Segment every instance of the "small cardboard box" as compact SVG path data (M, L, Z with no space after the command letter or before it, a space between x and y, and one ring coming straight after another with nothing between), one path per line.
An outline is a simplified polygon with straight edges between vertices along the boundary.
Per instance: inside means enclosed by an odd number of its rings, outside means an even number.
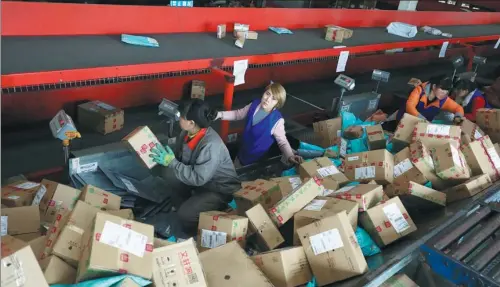
M345 211L354 230L357 228L359 204L355 202L336 198L326 197L318 197L303 209L294 215L294 230L293 241L294 245L300 245L300 240L297 233L297 229L312 223L318 220L340 212Z
M194 240L191 238L185 241L160 248L155 248L153 252L153 283L155 287L169 287L173 286L178 287L207 287L207 283L205 277L202 266Z
M191 99L195 99L195 98L199 99L204 100L205 96L206 89L205 88L205 82L200 80L193 80L191 84L191 88L190 91L191 95Z
M461 150L472 173L474 175L488 174L493 181L497 181L500 177L500 157L491 141L489 136L485 136L475 141L461 146Z
M56 213L56 218L53 224L49 225L49 227L46 236L46 243L43 249L42 253L39 258L41 260L47 257L52 254L53 247L62 230L66 225L69 219L70 211L63 208L59 208Z
M310 179L304 182L304 183L269 209L269 213L272 219L277 226L281 226L282 225L292 218L295 213L299 211L313 200L317 196L323 194L324 188L321 183L320 179L316 178L312 178Z
M473 196L490 186L492 182L488 174L484 174L482 175L474 176L466 182L456 186L452 187L445 191L446 195L447 203L449 203Z
M365 127L365 128L367 135L367 143L370 150L386 149L386 140L384 136L384 132L382 126L380 125L376 125L374 126L369 126Z
M85 185L82 190L81 200L90 205L96 208L103 210L119 210L121 203L121 197L91 185Z
M485 109L478 109L476 115L476 123L482 128L484 132L489 135L493 143L497 143L500 142L500 109L489 109L483 108Z
M257 237L257 241L260 247L264 250L272 250L279 246L285 241L283 237L270 218L260 203L252 208L246 211L246 215L252 227L256 231Z
M478 125L464 118L460 125L462 133L461 138L461 143L463 144L467 144L476 140L486 135L481 129Z
M236 286L241 287L253 287L257 286L262 287L272 287L274 286L258 267L247 255L240 245L235 242L231 242L229 243L214 249L207 250L199 255L205 274L208 286L227 287L232 287Z
M464 179L470 178L470 174L469 167L466 162L465 158L462 152L460 151L450 143L446 143L444 144L430 149L434 164L436 173L441 179L450 180L458 180L462 183Z
M346 139L352 140L353 139L357 139L361 137L364 133L364 128L361 126L351 126L344 130L343 137Z
M321 179L322 183L325 188L325 192L328 190L336 190L344 184L348 182L349 180L343 173L339 171L330 159L326 157L322 157L320 158L316 158L310 161L300 164L299 169L299 173L302 180L308 178L317 177Z
M234 194L234 198L237 205L237 211L240 216L245 216L245 212L249 209L256 205L260 203L266 210L270 208L284 197L280 191L280 187L277 182L268 181L264 180L255 180L257 181L247 183L242 185L242 189Z
M340 212L312 223L297 230L300 239L318 286L322 286L365 273L369 269L356 238L354 231L345 212Z
M17 207L31 205L36 193L40 188L40 183L31 182L31 181L22 180L6 185L1 188L1 201L5 206L10 207Z
M433 188L440 190L444 190L448 186L445 181L438 177L435 173L435 168L433 160L430 151L421 141L417 141L410 144L410 148L411 160L413 164L423 175L427 179L432 183Z
M334 25L326 25L325 28L325 40L332 41L339 43L342 43L344 39L348 39L352 37L353 33L353 30L348 29Z
M40 210L41 220L47 223L53 223L55 219L56 212L59 207L69 210L72 210L77 201L81 194L81 191L72 187L55 182L44 179L41 183L42 185L35 196L33 203L33 205L38 205Z
M6 229L8 235L18 235L34 233L40 233L41 224L40 223L40 215L37 206L22 206L24 207L2 208L1 211L1 217L2 231Z
M409 114L405 113L399 123L395 131L392 141L394 150L399 151L410 144L412 142L413 134L415 128L418 123L427 121L419 118Z
M359 204L358 209L359 213L365 211L374 206L382 200L384 195L383 186L374 184L358 184L360 185L347 186L328 196L334 197L345 200L357 202Z
M243 38L249 40L254 40L258 39L258 32L252 31L238 31L235 36L237 37L235 38Z
M314 132L320 139L320 144L323 148L327 148L338 144L339 139L340 141L341 133L342 119L340 118L336 118L323 121L315 122L313 124L313 128Z
M149 156L151 153L151 149L156 147L156 144L161 144L155 135L151 131L148 126L139 126L122 140L125 141L132 150L136 152L141 161L147 168L151 169L158 164Z
M408 190L408 186L410 181L416 182L420 184L424 184L428 181L424 176L412 163L410 149L407 147L398 152L394 157L394 179L392 184L386 186L384 190L388 195L389 197L393 197L397 195L401 192L404 192Z
M238 32L248 32L249 30L249 26L248 24L236 23L235 22L233 30L233 34L236 38Z
M286 177L272 178L271 177L270 181L278 183L281 193L283 197L287 196L290 193L296 188L302 184L302 181L300 177L296 176L284 176Z
M246 41L245 37L240 37L236 39L235 42L235 46L240 47L238 48L243 48L245 43L245 39Z
M359 219L361 224L370 235L372 239L374 239L378 246L383 247L417 230L417 227L409 215L401 201L397 196L385 202L371 208L361 214Z
M369 182L370 180L374 180L380 184L388 184L393 182L393 170L394 164L393 159L393 155L385 149L381 150L377 150L346 155L345 170L345 174L350 180L364 182Z
M415 282L410 279L407 275L403 274L397 274L392 277L386 280L380 287L420 287Z
M99 101L92 101L79 105L77 113L79 126L91 130L96 131L100 133L105 135L115 131L122 130L124 123L124 111L120 109Z
M441 207L446 206L446 193L438 191L420 184L410 181L407 193L402 193L399 197L406 207L412 206L424 208L430 208Z
M77 275L77 282L80 282L96 278L106 277L113 273L125 273L142 277L148 279L152 278L152 257L154 233L154 228L153 226L129 220L125 220L119 217L100 212L95 216L95 221L92 227L86 230L83 239L85 245L78 268Z
M217 38L220 39L221 39L226 37L226 24L220 24L218 25L217 26Z
M413 141L419 140L428 148L434 148L446 143L450 143L452 145L456 148L460 148L461 136L461 128L458 126L445 125L435 124L421 122L416 125L413 135Z
M245 246L248 227L248 218L236 215L228 215L227 213L219 211L209 211L200 213L198 228L197 243L198 250L202 252L208 249L212 249L232 241L236 241L243 247Z
M258 254L252 257L252 259L256 264L276 287L292 287L304 285L312 279L312 275L306 255L302 246L297 247L290 247Z
M1 249L1 281L0 285L3 287L49 287L49 286L45 279L41 269L30 247L22 241L8 235L2 236Z
M52 285L53 284L74 284L76 277L76 269L61 259L53 255L51 255L40 261L40 267L42 268L44 276L48 284Z

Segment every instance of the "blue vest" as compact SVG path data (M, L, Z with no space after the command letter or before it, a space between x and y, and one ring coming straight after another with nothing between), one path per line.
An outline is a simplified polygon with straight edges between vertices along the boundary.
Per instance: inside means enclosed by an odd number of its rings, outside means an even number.
M268 115L258 123L256 125L252 125L254 113L262 100L258 99L253 101L247 114L246 123L242 138L242 144L238 154L238 158L241 164L245 166L253 163L259 160L269 149L275 141L275 139L271 132L277 121L281 119L282 117L281 113L275 109Z
M467 114L471 114L472 112L473 105L474 99L478 97L482 97L484 99L485 103L485 108L491 108L491 107L484 96L484 94L478 89L476 89L473 94L468 104L464 108L464 112Z
M441 110L442 107L448 98L449 97L439 100L439 105L437 106L431 106L425 107L425 103L422 100L422 96L426 95L425 94L426 87L423 87L421 92L420 95L419 101L416 107L417 111L429 121L431 121L438 115ZM399 109L397 117L398 122L403 116L406 111L406 101L403 106Z

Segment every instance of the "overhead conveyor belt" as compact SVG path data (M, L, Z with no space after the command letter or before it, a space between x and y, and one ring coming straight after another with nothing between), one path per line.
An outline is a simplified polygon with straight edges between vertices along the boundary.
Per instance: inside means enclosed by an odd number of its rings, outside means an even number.
M340 44L323 40L322 29L308 29L294 30L294 35L279 35L269 31L259 31L259 40L247 40L243 49L237 48L231 35L221 40L216 38L214 33L185 33L148 35L158 40L160 47L154 48L134 46L122 43L119 35L79 36L10 36L2 38L2 81L5 87L13 87L25 85L47 84L48 75L55 77L54 72L61 72L58 79L52 83L113 77L176 71L181 70L179 65L153 66L154 65L183 62L183 70L208 69L213 59L223 59L224 65L230 65L228 59L236 59L240 57L252 57L251 64L263 64L274 63L286 60L290 61L337 56L340 49L330 49L336 46L346 46L353 54L402 47L418 47L438 45L445 41L453 43L476 42L499 39L500 31L500 24L490 24L488 25L442 26L437 28L452 34L454 38L446 38L419 32L416 37L410 39L388 34L384 28L354 28L354 36ZM93 69L91 76L81 72L85 69ZM123 71L117 71L116 66Z

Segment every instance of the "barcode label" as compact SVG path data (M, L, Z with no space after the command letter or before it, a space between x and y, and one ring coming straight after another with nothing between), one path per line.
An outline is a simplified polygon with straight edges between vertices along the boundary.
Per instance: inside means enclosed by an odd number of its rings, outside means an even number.
M332 175L339 173L339 171L336 167L332 165L333 166L329 166L321 168L318 169L317 172L320 176L324 178L329 176Z
M124 184L126 186L127 190L131 191L135 193L139 193L139 192L135 186L127 179L124 178L120 178L121 180Z
M0 227L0 236L2 236L7 235L8 225L8 216L1 216Z
M109 221L106 221L103 230L99 239L100 243L106 244L127 252L142 258L146 249L146 245L149 238L145 235L130 229Z
M292 187L292 189L294 189L301 185L302 183L301 179L298 177L293 177L289 178L289 181Z
M401 233L405 231L406 229L410 228L410 226L402 214L399 208L396 203L393 203L383 207L383 211L396 231L397 233Z
M37 192L32 203L32 206L38 206L43 198L45 194L47 191L46 187L43 185L42 184L40 188Z
M374 178L376 173L375 167L374 166L370 166L368 167L364 167L356 168L355 171L355 179L365 179Z
M413 166L410 160L408 158L404 160L398 163L398 164L394 166L394 176L395 178L403 174L407 171L411 169Z
M212 231L210 230L202 229L201 240L201 246L205 248L215 248L222 245L226 244L227 237L227 233L223 232Z
M36 187L40 185L39 183L31 182L25 182L21 184L15 186L16 188L25 189L30 189Z
M345 157L345 156L347 153L347 141L343 138L341 138L341 143L339 152L341 156Z
M304 206L304 210L316 211L320 211L323 207L326 204L327 200L319 200L313 199L310 204L305 207Z
M78 169L77 173L81 173L92 172L96 171L98 167L98 163L96 162L91 162L93 163L84 164L80 165L79 169Z
M351 156L353 157L348 157L348 159L346 160L351 161L359 160L359 156Z
M460 157L458 150L453 146L450 146L452 157L453 161L455 166L459 167L463 167L461 158Z
M315 255L317 255L343 247L344 246L338 229L332 229L327 231L314 235L309 238L312 249Z
M447 136L450 134L450 130L451 126L445 125L441 125L429 124L427 127L426 133L428 134L435 135Z
M487 149L487 152L491 159L496 169L500 169L500 158L494 147L492 147Z
M199 282L198 277L196 273L190 273L192 274L188 274L188 280L189 284L194 284Z

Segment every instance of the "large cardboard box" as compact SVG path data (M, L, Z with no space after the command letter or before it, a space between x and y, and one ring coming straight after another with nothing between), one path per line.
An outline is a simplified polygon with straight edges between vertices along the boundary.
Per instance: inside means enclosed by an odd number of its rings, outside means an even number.
M500 157L491 141L489 136L485 136L475 141L461 146L461 150L472 173L474 175L488 174L493 181L499 180L500 176Z
M412 142L413 134L415 128L418 123L422 122L426 122L426 120L414 116L409 114L405 113L399 123L395 131L393 138L392 137L393 148L395 151L399 151L405 147L406 147Z
M300 240L297 233L297 229L312 223L318 220L340 212L345 211L354 230L357 228L359 204L355 202L336 198L326 197L318 197L303 209L294 215L294 230L293 241L294 245L300 245Z
M155 248L153 252L153 283L155 287L169 287L173 286L178 287L206 287L207 285L201 262L198 255L194 240L191 238L185 241L160 248Z
M460 125L462 133L461 138L461 142L462 144L466 144L474 141L486 135L481 129L478 125L473 122L466 119L463 119L463 120Z
M456 126L435 124L419 122L416 126L413 135L413 141L419 140L428 148L433 148L441 145L446 143L450 143L452 145L456 148L460 148L461 136L461 130L460 126Z
M282 225L292 218L295 213L299 211L308 204L317 196L323 194L324 188L321 183L321 180L315 177L306 181L291 193L285 197L269 209L268 213L270 214L271 218L278 227Z
M317 177L321 179L322 183L325 188L326 193L328 189L334 191L336 190L349 181L349 179L341 172L337 168L329 158L325 157L317 158L310 161L300 164L299 169L299 173L302 180L304 180L307 178Z
M41 269L30 247L22 241L8 235L6 235L1 237L1 273L0 271L1 281L0 286L5 287L48 287L48 286Z
M300 239L318 286L322 286L356 276L364 273L368 270L368 266L358 243L353 229L345 212L341 212L325 218L303 227L297 230Z
M413 164L423 175L427 179L432 183L433 188L440 190L447 188L446 182L440 178L435 174L435 168L433 159L429 150L421 141L416 141L412 143L411 142L410 147L411 159Z
M115 131L122 130L124 123L124 111L119 108L110 105L99 101L93 101L85 103L78 106L78 120L79 126L95 131L105 135Z
M202 252L208 249L212 249L232 241L236 241L243 247L245 246L248 227L248 218L236 215L230 215L224 212L218 211L209 211L200 213L198 228L197 242L197 246L200 252Z
M344 39L348 39L352 37L353 34L353 30L347 29L339 26L333 25L326 25L324 29L325 35L325 40L332 41L339 43L342 43Z
M151 169L158 164L150 157L151 149L156 147L156 144L161 144L157 138L152 132L148 126L142 126L138 127L124 138L123 139L127 144L138 156L140 160L147 168Z
M401 192L408 190L408 186L410 181L416 182L420 184L424 184L428 181L421 172L414 166L412 162L410 149L406 147L394 155L394 178L393 183L386 186L384 190L389 197L393 197L397 195Z
M371 208L361 214L359 219L361 224L370 235L380 247L385 246L417 230L417 227L409 215L401 201L397 196L385 202Z
M36 193L40 188L40 183L33 182L24 180L20 180L7 185L1 188L1 200L2 204L8 207L15 207L26 206L31 205Z
M205 274L208 286L227 287L232 287L236 286L241 287L253 287L257 286L262 287L272 287L274 286L259 268L247 255L240 245L235 242L231 242L224 245L204 252L199 255Z
M342 121L340 117L323 121L315 122L313 124L313 128L314 132L320 139L320 144L323 148L327 148L334 145L337 145L340 139L341 133L340 135L342 125Z
M42 221L50 224L54 222L56 214L58 208L63 208L68 210L72 210L77 201L81 194L81 191L72 187L55 182L44 179L41 183L42 185L35 196L35 198L33 201L33 205L38 205L40 210L41 219Z
M198 99L204 100L205 96L205 82L200 80L193 80L191 83L191 90L190 88L191 98L193 99L197 98Z
M263 253L253 256L252 259L256 264L276 287L290 287L301 286L312 280L312 275L308 261L302 246L297 247L291 247Z
M152 265L153 261L152 254L153 248L154 230L153 226L129 220L125 220L119 217L100 212L96 216L93 226L85 231L83 241L85 245L78 268L77 275L77 282L80 282L96 278L107 277L114 273L125 273L142 277L148 279L152 277Z
M74 284L76 277L76 269L61 259L53 255L51 255L40 261L40 267L42 268L44 276L48 284Z
M386 280L380 287L420 287L415 282L410 279L407 275L403 274L397 274L392 277Z
M257 237L257 241L260 247L264 250L271 250L279 246L285 241L283 237L261 204L259 204L246 211L246 215L251 224L252 228L256 231Z
M470 171L464 156L463 153L450 143L446 143L439 146L434 147L430 149L433 160L434 165L436 174L442 179L446 180L450 180L463 182L463 180L470 178Z
M357 202L359 206L358 207L358 212L363 212L374 206L382 200L384 196L383 186L375 184L358 184L360 185L347 186L339 190L335 193L330 195L340 199Z
M345 174L350 180L363 182L367 182L374 180L379 184L387 184L392 183L393 179L393 167L394 169L393 155L385 149L381 150L377 150L346 155L345 170Z
M370 150L385 149L386 147L386 140L384 135L384 131L381 125L377 125L373 126L366 126L365 128L367 136L367 143Z
M300 177L296 176L284 176L286 177L272 178L271 177L270 181L278 183L281 193L283 197L287 196L290 193L296 188L302 184L302 181Z
M399 196L401 200L405 206L419 207L423 209L428 208L433 208L446 206L446 193L438 191L428 187L416 183L411 181L407 192L403 193Z
M466 182L456 186L452 187L445 191L446 195L446 199L447 203L449 203L463 199L471 197L482 191L492 184L492 182L488 174L484 174L482 175L474 176Z
M34 233L40 233L41 224L40 223L40 216L38 208L35 206L23 206L23 207L1 208L1 218L2 230L8 230L6 234L13 235L18 235Z
M242 185L242 189L237 192L233 195L237 206L237 211L240 216L245 216L245 212L249 209L256 205L260 203L265 209L269 209L283 198L280 188L279 184L275 182L263 180L257 180L253 182L248 182Z
M96 208L103 210L119 210L121 203L121 197L91 185L85 185L82 190L81 200L90 205Z
M493 143L497 143L500 142L500 109L489 109L483 108L485 109L478 109L476 115L476 122L490 137Z

